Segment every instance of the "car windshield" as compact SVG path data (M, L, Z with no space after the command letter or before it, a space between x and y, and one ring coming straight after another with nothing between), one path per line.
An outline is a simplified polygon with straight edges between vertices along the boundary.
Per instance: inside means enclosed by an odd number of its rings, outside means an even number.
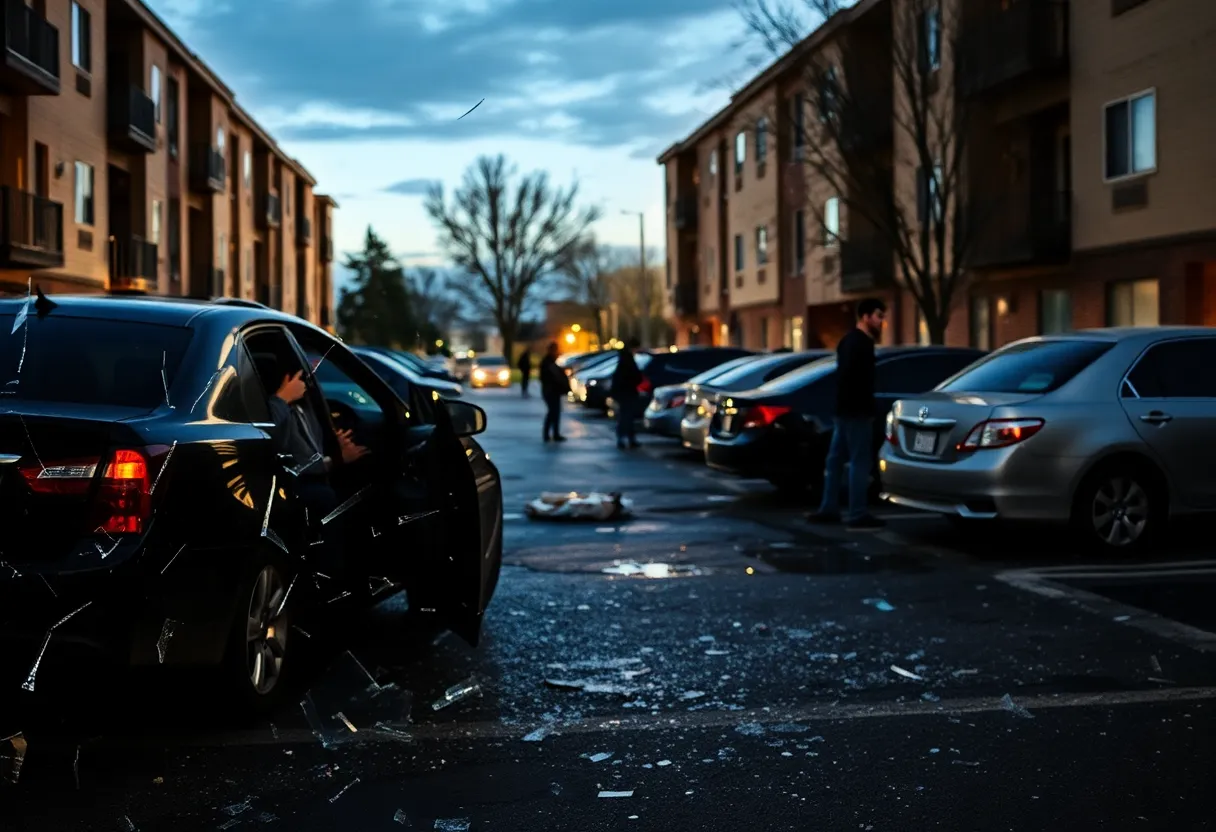
M500 356L488 356L484 358L478 358L476 361L477 366L490 368L506 366L506 359Z
M939 387L940 391L962 393L1018 393L1039 394L1051 392L1064 385L1111 348L1114 343L1107 341L1068 339L1036 341L1011 345L992 354Z
M830 356L812 362L789 373L780 376L759 387L761 391L777 393L786 393L801 389L811 383L819 380L829 375L835 371L837 364L835 356Z
M30 313L10 337L4 337L0 346L0 385L17 400L134 407L149 410L165 402L193 333L189 328L138 322L49 315L42 318ZM6 333L13 329L14 315L2 315L0 325Z

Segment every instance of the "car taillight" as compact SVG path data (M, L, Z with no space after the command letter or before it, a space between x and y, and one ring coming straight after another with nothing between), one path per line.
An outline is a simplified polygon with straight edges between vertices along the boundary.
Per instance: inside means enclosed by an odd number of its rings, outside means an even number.
M763 427L771 425L779 418L791 412L791 407L762 405L751 408L744 412L740 425L740 429Z
M885 431L885 437L887 441L893 444L898 444L895 416L893 411L889 411L886 416Z
M670 401L667 406L669 409L673 408L682 407L686 401L686 397L683 395L675 395Z
M984 421L975 426L957 447L961 451L1007 447L1025 440L1040 431L1045 424L1044 420L1035 418L1027 419L1001 419Z
M651 381L647 377L643 376L641 382L638 384L637 389L639 393L643 394L651 392L653 388Z
M140 450L118 449L105 463L97 487L90 529L98 529L109 534L142 533L151 515L151 478L148 458ZM20 466L21 474L32 491L39 494L70 496L83 496L89 493L102 462L101 458L87 458L25 463Z

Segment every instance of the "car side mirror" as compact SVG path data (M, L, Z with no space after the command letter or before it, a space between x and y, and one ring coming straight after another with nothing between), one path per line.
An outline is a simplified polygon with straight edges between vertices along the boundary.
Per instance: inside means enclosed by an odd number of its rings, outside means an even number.
M443 400L455 433L460 437L470 437L480 434L486 430L487 422L487 415L481 407L467 402L461 401Z

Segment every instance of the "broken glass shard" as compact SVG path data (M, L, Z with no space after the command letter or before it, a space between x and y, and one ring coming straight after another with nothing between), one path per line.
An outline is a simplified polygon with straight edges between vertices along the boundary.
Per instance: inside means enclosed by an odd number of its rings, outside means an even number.
M362 500L365 496L371 486L367 486L357 492L322 519L322 525L327 525L335 519L343 514Z
M603 791L603 790L598 793L598 798L630 798L634 795L634 790L622 791Z
M409 738L403 729L408 724L413 695L394 684L379 685L353 655L347 652L338 657L299 703L313 733L326 749L362 738L360 727L391 735L396 738Z
M385 577L377 576L371 576L368 578L369 586L369 591L372 595L376 595L387 590L393 586L394 582Z
M433 828L437 832L469 832L471 824L470 819L439 819L435 820Z
M441 698L432 703L433 711L439 711L465 700L481 694L481 686L471 678L466 681L448 688Z
M756 737L763 736L766 732L764 726L757 722L739 724L734 731L742 735Z
M273 529L267 528L265 531L263 536L278 548L286 554L291 554L285 542Z
M895 607L884 599L878 598L867 598L862 600L864 605L871 606L880 611L887 612L894 611Z
M36 678L46 651L49 645L52 636L52 632L48 631L45 636L34 661L27 675L26 680L22 683L21 688L28 692L35 692Z
M523 737L523 741L528 742L540 742L552 732L552 726L546 725L538 728L527 734Z
M221 812L231 817L236 816L250 810L252 806L253 797L248 796L241 802L229 805L221 808Z
M339 792L329 799L329 803L333 804L338 800L351 788L355 785L360 782L360 778L356 777L354 780L342 788Z
M607 760L613 757L613 752L599 752L589 756L588 758L591 762L596 763Z
M119 832L137 832L137 828L134 823L130 820L129 816L123 816L118 823Z
M170 567L175 563L177 559L186 548L187 544L183 544L169 560L161 570L161 575L165 574Z
M149 496L155 493L156 488L169 465L177 445L177 440L173 440L165 459L158 472L149 492ZM166 400L167 402L167 393Z
M891 665L890 670L900 676L917 681L923 681L923 677L917 674L895 665Z
M607 681L550 679L546 678L543 683L547 686L559 690L584 692L584 693L620 696L628 698L634 696L639 690L635 687L629 686Z
M1001 700L1001 705L1003 709L1019 717L1027 719L1033 719L1034 715L1030 711L1014 702L1010 694L1006 693Z
M398 809L395 812L392 818L393 822L406 828L413 828L412 824L404 810Z
M157 641L156 646L159 664L164 664L170 641L174 634L177 624L178 623L170 619L166 619L162 625L162 629Z

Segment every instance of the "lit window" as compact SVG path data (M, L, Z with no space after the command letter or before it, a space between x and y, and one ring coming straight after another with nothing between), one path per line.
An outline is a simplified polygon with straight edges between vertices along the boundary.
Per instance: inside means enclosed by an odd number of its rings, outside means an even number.
M741 131L736 135L735 146L735 171L737 175L742 172L744 163L746 158L746 133Z
M75 164L75 220L77 224L94 225L94 170L92 166L78 160Z
M1105 112L1105 178L1109 180L1156 170L1156 145L1155 93L1151 92L1107 105Z
M756 162L758 168L765 164L767 156L767 140L768 126L767 119L761 118L758 122L756 128Z
M150 242L155 245L159 245L161 241L162 211L162 202L159 200L153 200L151 204L151 223Z
M839 197L832 197L825 202L824 213L824 246L835 246L838 242L840 233L839 210Z
M768 261L768 253L767 230L766 226L758 226L755 233L756 237L757 265L765 265Z
M1157 279L1146 279L1134 281L1116 282L1108 285L1108 302L1107 317L1109 326L1157 326L1159 322L1159 288Z
M159 66L153 65L150 71L150 75L149 94L153 101L155 106L155 117L157 124L161 123L162 117L162 76Z
M91 72L91 14L74 1L71 6L71 38L72 60L74 66L86 72Z

